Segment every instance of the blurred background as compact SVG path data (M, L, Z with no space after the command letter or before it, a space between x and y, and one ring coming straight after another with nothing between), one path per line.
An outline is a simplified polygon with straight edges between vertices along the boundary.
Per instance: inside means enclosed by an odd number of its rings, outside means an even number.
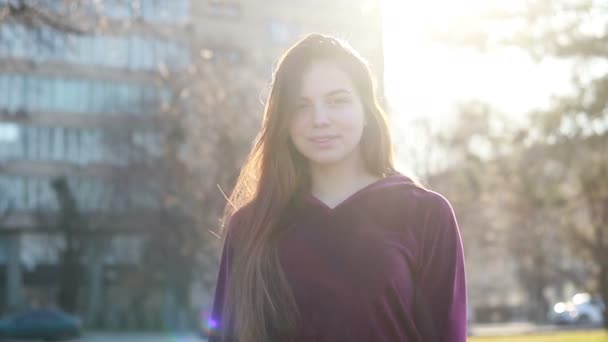
M219 253L218 218L259 125L273 67L283 50L311 31L331 34L347 40L367 58L376 77L380 99L389 112L400 169L419 178L427 186L444 194L454 206L464 242L468 281L470 332L481 335L601 328L607 320L608 273L608 1L578 0L458 0L325 0L170 0L0 0L0 316L0 335L28 321L24 314L44 311L65 314L65 325L98 333L98 340L116 340L121 332L147 332L151 342L155 332L203 333L215 285Z

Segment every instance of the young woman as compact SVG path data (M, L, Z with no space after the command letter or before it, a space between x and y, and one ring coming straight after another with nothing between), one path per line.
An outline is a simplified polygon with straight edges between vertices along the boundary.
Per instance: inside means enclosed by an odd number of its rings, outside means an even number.
M372 78L366 62L346 43L327 35L311 34L292 46L281 58L273 76L272 88L265 109L262 127L239 177L227 207L223 232L224 241L211 316L208 322L210 341L266 342L271 341L425 341L458 342L466 340L466 292L463 250L458 226L450 203L439 194L425 189L394 169L391 142L386 117L376 101Z

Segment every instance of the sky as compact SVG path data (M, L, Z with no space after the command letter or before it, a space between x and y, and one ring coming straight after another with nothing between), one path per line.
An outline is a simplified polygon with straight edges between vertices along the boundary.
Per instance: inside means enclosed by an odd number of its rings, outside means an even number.
M571 66L565 61L546 59L541 62L534 61L526 52L513 48L502 48L491 53L483 53L470 48L443 45L430 40L428 36L433 27L440 27L443 23L476 13L492 6L515 5L517 0L502 1L494 0L461 0L457 1L439 0L383 0L384 7L385 91L397 154L398 167L422 178L430 169L437 170L445 167L446 156L434 149L434 142L429 133L410 123L415 121L426 120L432 132L449 130L451 124L456 118L456 105L461 102L472 101L481 101L507 116L515 125L525 125L529 111L548 106L552 95L567 94L570 88Z
M481 10L490 4L500 4L498 0L461 0L457 1L437 0L416 1L410 0L384 0L385 85L388 99L399 119L425 117L434 122L447 122L454 114L453 107L457 102L473 99L485 101L514 117L525 115L531 109L548 105L551 94L565 93L568 89L570 75L568 66L562 61L546 59L541 63L532 60L525 52L512 48L505 48L488 55L469 48L448 47L429 40L427 36L431 28L449 20Z

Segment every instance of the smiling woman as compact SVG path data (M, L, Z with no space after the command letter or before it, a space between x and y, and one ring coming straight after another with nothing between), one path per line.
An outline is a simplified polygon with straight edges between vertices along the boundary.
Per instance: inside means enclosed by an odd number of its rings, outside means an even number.
M300 89L300 95L297 100L290 126L290 135L294 145L301 154L312 162L311 167L320 167L324 164L334 164L338 162L349 162L349 167L353 167L364 162L359 158L358 143L361 138L366 120L363 105L352 82L347 74L331 62L314 62L304 75Z
M253 342L272 341L351 341L464 342L466 338L466 293L463 252L459 229L451 205L442 195L424 188L395 169L388 122L377 100L370 70L364 59L344 41L323 34L310 34L294 45L282 56L274 73L270 95L265 106L263 125L227 206L225 237L210 323L210 342L225 341Z

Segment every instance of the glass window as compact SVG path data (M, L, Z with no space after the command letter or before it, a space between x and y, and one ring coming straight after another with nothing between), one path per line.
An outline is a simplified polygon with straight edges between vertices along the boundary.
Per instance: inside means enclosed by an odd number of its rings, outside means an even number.
M88 81L90 84L89 88L90 94L89 111L98 113L101 112L103 101L103 84L98 82L94 82Z
M172 98L172 92L167 89L158 89L158 91L157 95L159 98L161 102L160 104L160 108L163 112L169 110L171 104Z
M8 49L8 44L9 36L7 32L7 25L5 24L1 24L0 27L0 56L8 56L10 52L10 49Z
M61 161L65 158L64 147L65 149L64 142L64 131L63 127L54 127L53 131L54 133L53 142L54 148L54 152L53 159L57 161Z
M9 86L8 75L0 75L0 109L3 109L8 108L8 102L10 98L9 93ZM0 45L2 45L2 41L0 39Z
M72 156L73 154L72 149L73 151L73 146L72 144L73 140L71 136L71 128L67 128L63 127L64 134L64 138L63 142L64 144L63 148L64 152L64 158L63 160L67 162L73 162L73 158Z
M9 98L8 109L13 112L19 109L24 108L25 98L24 100L25 78L23 75L13 75L8 76L8 88Z
M139 37L135 36L131 36L129 40L129 67L134 70L140 69L139 68L141 63L139 57L141 52L140 39Z
M52 52L51 54L53 59L57 60L61 60L64 58L64 54L66 49L65 36L59 32L53 30L49 30L49 33L50 31L52 35L53 47Z
M31 160L35 160L36 156L35 152L36 150L35 146L36 142L35 137L35 133L33 127L29 126L27 126L25 130L25 137L24 135L25 141L24 139L25 145L25 156L26 158Z
M171 10L172 4L172 2L166 1L158 1L156 10L157 10L158 21L168 22L172 21L176 21L175 20L174 16Z
M89 49L88 55L86 61L91 64L103 65L105 63L105 59L103 58L105 43L103 40L105 38L102 36L90 36L88 45Z
M188 0L178 0L174 2L175 10L175 17L177 21L182 22L186 22L190 20L189 16L190 12L190 1Z
M56 94L57 90L56 85L56 78L52 77L44 78L42 89L43 93L43 97L40 102L40 105L43 110L56 111Z
M93 155L92 150L93 146L92 141L91 129L82 129L81 132L81 165L87 165L91 163Z
M52 107L56 111L62 112L67 111L66 108L67 103L65 99L68 92L65 81L62 79L55 78L53 81L55 90L54 102Z
M70 146L69 146L71 153L71 159L70 161L76 164L80 164L81 161L80 156L81 158L81 153L82 147L80 144L80 136L79 132L80 130L76 128L68 128L70 132L69 135L69 142Z
M36 127L35 129L36 135L35 139L36 143L37 160L44 160L48 159L49 154L47 153L48 143L48 133L46 127Z
M79 108L79 112L87 114L91 112L91 105L90 107L92 96L91 85L91 81L87 80L80 80L80 91Z
M76 42L74 47L77 52L78 58L79 63L86 64L95 64L97 59L96 53L95 42L98 38L94 36L83 35L78 37L78 41Z
M141 0L140 2L141 10L141 14L145 21L155 21L156 19L155 13L157 12L156 6L157 2L156 0Z
M36 40L33 41L35 48L31 51L35 54L32 58L42 62L50 60L54 58L55 45L55 41L54 32L52 29L45 29L43 30L37 30L32 33Z
M21 134L19 138L20 142L20 144L22 147L22 155L25 159L29 158L28 139L29 130L27 126L22 126Z
M155 98L156 100L155 93L153 87L147 86L145 86L140 88L141 97L140 98L142 108L156 108L155 103ZM140 113L138 114L142 114L144 113Z
M24 104L26 109L31 111L32 110L38 110L38 102L39 98L37 81L35 76L27 75L25 78L24 90L25 90L24 96L25 104Z
M98 108L100 113L107 114L112 112L114 104L112 101L112 97L114 96L111 91L111 86L106 82L98 82L100 91L99 96L99 106Z
M57 110L61 112L69 112L71 108L70 106L71 88L69 80L64 79L60 78L56 78L56 102Z
M0 152L2 160L13 159L11 158L17 157L17 152L16 148L19 146L19 125L12 123L0 123Z
M74 92L72 93L73 103L73 111L79 113L84 113L86 109L85 106L85 99L86 95L85 86L86 82L81 80L75 80L74 83Z
M80 58L79 51L78 36L71 34L67 33L65 36L65 52L64 57L67 62L72 63L78 63Z
M13 33L13 43L11 47L12 53L13 56L22 58L25 57L26 45L27 38L25 35L25 31L23 27L19 25L11 25Z
M64 81L66 85L66 92L64 95L64 100L66 103L66 110L70 112L75 112L77 107L77 101L78 101L75 95L76 94L78 93L78 83L76 80L70 79L65 79Z
M24 179L21 177L16 178L18 179L14 179L13 184L14 186L12 196L13 197L15 206L17 210L23 210L25 209L27 205L24 194L25 192L25 188Z
M34 186L31 179L29 178L25 178L24 191L24 206L26 210L30 210L33 209L34 205L35 198L34 190Z
M126 68L129 66L128 62L128 42L126 38L111 38L107 37L108 41L107 45L108 49L106 53L109 55L105 58L109 61L108 65L112 67L122 68Z
M106 0L103 2L104 12L106 16L116 19L128 19L132 16L131 11L130 1L118 0Z
M154 41L150 39L145 38L141 38L142 44L142 68L148 70L153 70L156 66L155 64L156 58L154 46Z
M40 179L37 179L33 180L34 189L35 206L35 208L44 208L45 206L44 189L45 183L42 182L44 181Z

